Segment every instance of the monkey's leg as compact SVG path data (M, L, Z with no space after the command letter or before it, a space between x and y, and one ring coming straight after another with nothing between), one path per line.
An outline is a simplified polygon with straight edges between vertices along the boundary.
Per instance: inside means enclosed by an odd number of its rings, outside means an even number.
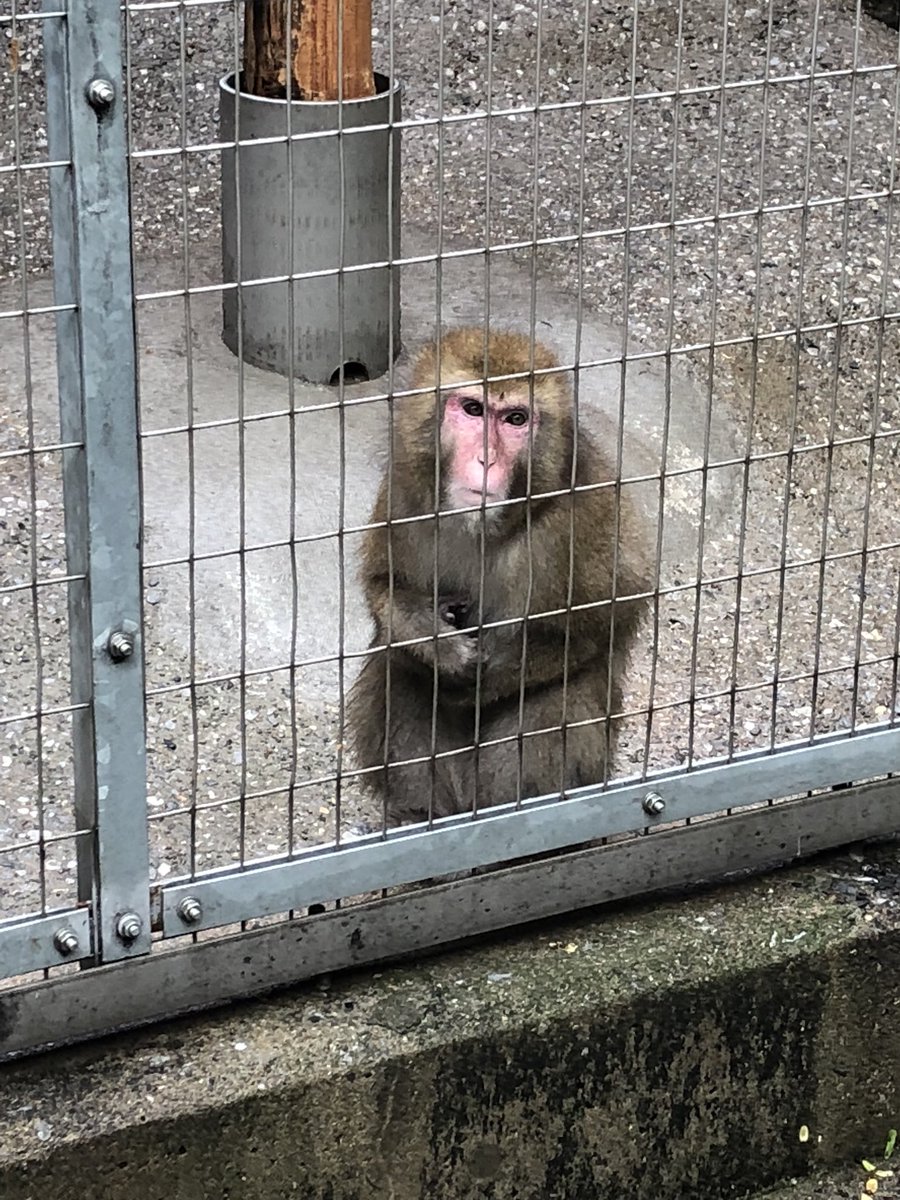
M399 653L391 658L390 713L387 717L387 658L383 652L367 660L352 690L348 711L350 736L358 768L382 766L362 778L385 808L389 826L421 821L458 812L466 806L459 793L457 757L433 758L434 754L460 749L473 741L468 716L439 706L434 742L432 738L432 686L425 675L405 669ZM388 766L384 769L386 733ZM419 763L406 760L425 759Z
M607 763L613 755L616 732L615 724L606 721L606 693L594 674L586 672L568 682L564 700L561 683L525 694L521 726L518 695L504 704L494 705L482 720L480 742L505 739L496 746L482 745L478 754L478 788L479 806L513 802L520 797L524 799L600 782L605 778ZM614 688L613 709L619 708L618 693ZM474 772L465 786L475 790Z

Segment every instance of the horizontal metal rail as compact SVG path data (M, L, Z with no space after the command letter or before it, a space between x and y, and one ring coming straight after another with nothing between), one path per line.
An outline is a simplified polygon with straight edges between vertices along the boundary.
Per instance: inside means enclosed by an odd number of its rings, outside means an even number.
M87 906L55 910L43 915L0 920L0 979L14 977L91 957L94 952L90 916Z
M435 821L432 827L410 826L339 847L333 846L241 868L200 875L191 880L176 880L159 890L153 921L167 937L294 910L308 905L484 866L671 822L713 814L782 797L900 770L900 727L854 737L842 736L772 753L752 753L740 759L679 774L659 773L637 783L613 789L586 787L561 800L556 796L486 809L473 820L470 814ZM663 810L651 815L644 806L650 792L665 802Z

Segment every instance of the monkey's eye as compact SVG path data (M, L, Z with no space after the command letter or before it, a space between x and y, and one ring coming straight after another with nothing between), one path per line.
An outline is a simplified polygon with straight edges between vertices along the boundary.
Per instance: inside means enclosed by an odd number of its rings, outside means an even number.
M528 421L528 413L524 410L519 409L509 412L505 419L508 424L515 426L524 426Z
M479 417L483 416L483 405L480 401L469 399L463 405L463 410L469 417Z

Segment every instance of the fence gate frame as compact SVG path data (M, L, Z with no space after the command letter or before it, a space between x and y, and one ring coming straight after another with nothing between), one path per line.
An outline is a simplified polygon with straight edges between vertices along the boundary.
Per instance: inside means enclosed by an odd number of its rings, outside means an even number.
M78 908L17 922L15 930L0 932L0 969L12 975L77 960L86 966L145 954L150 948L149 857L146 794L143 648L141 642L141 525L135 340L120 11L118 0L67 0L66 15L43 20L47 94L48 153L51 160L69 165L49 168L57 335L57 355L68 587ZM59 0L44 0L44 12L61 12Z
M82 576L68 589L73 703L78 705L73 732L77 826L87 834L78 839L79 899L93 908L93 961L111 962L150 950L149 863L146 792L143 648L141 642L141 512L137 415L136 334L133 301L128 168L119 5L108 0L68 0L65 21L44 23L48 33L48 139L50 156L70 159L71 168L55 173L51 197L56 303L77 306L58 315L58 367L62 440L83 448L64 451L63 473L67 551L70 574Z
M728 763L663 771L610 788L600 785L453 818L279 858L150 885L142 627L141 502L136 342L120 0L43 0L53 247L71 650L78 904L52 912L0 921L0 979L77 962L89 970L59 974L0 993L0 1059L212 1006L333 971L423 952L484 933L635 895L646 895L789 861L854 841L896 833L900 825L900 778L877 778L900 770L900 726L891 718L883 726L735 755ZM164 939L303 908L307 905L553 850L565 852L551 858L219 938L151 950L151 932ZM593 840L637 831L649 836L573 850ZM700 824L656 829L699 816Z

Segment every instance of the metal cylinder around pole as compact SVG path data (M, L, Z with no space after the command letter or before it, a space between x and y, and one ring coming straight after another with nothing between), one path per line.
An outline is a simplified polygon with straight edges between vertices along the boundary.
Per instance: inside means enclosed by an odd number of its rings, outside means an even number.
M376 96L337 103L270 99L235 91L233 74L220 81L220 127L223 142L273 138L282 140L226 148L222 154L223 280L240 285L223 292L223 340L232 351L256 366L319 383L335 383L342 366L349 375L381 376L400 351L400 270L392 264L400 251L400 85L376 73ZM336 272L310 278L253 283L313 271ZM288 188L293 188L293 257L288 220L291 207ZM345 272L341 305L337 269L362 268ZM341 206L341 157L343 152L343 212ZM288 152L288 103L292 150ZM293 293L293 309L288 302L288 287Z

